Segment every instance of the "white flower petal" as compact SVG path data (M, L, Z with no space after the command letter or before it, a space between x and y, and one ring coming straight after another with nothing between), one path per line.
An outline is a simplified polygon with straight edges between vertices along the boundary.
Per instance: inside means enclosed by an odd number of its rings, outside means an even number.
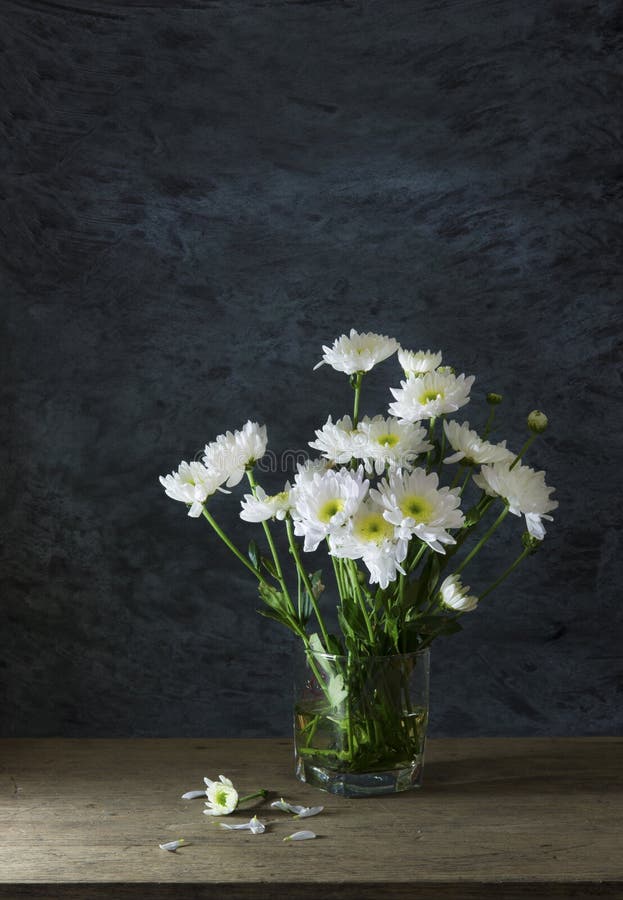
M260 834L266 832L266 825L259 820L255 815L249 822L241 824L218 823L221 828L224 829L233 831L238 830L247 830L254 834Z
M300 811L296 815L297 818L304 818L314 816L319 814L324 810L324 806L319 806L315 807L306 807L300 808L299 806Z
M160 844L159 845L159 849L171 852L175 852L181 846L186 844L185 840L182 838L180 839Z
M206 790L192 790L185 793L181 796L181 799L188 800L196 799L197 798L206 796Z
M283 840L284 842L295 841L300 841L305 840L312 839L316 838L316 834L311 831L298 831L289 836L285 837Z
M271 803L271 808L278 809L282 811L292 813L299 818L304 818L316 815L323 811L324 806L310 807L289 803L282 798L279 800Z

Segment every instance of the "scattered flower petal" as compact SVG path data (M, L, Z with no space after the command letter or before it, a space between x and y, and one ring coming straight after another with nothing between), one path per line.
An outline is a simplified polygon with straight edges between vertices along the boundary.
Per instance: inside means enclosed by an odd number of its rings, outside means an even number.
M192 790L185 793L180 798L186 800L191 800L200 797L205 797L207 793L205 789L203 790Z
M266 829L266 825L259 820L255 815L249 822L241 824L234 825L226 823L218 823L221 828L228 830L247 830L254 834L259 834L264 833Z
M299 806L300 811L296 815L297 818L304 818L314 816L320 813L324 810L324 806L319 806L315 807L306 807L300 808Z
M284 842L293 841L299 841L316 838L316 834L311 831L298 831L289 836L285 837L283 840Z
M316 815L323 811L324 806L308 807L289 803L282 798L279 800L271 803L271 808L293 813L297 817L302 818Z
M186 843L184 839L182 838L180 839L160 844L159 845L159 849L171 852L175 852L178 848Z

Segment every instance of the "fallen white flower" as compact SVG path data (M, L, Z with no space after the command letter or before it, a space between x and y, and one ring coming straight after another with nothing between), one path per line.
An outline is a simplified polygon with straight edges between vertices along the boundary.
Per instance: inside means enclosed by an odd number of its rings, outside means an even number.
M207 798L206 807L203 814L210 815L228 815L236 809L239 799L238 794L230 779L220 774L219 781L214 781L206 777L204 780L207 786L206 794Z
M159 845L159 849L171 852L175 852L179 847L186 843L184 839L182 838L180 839L160 844Z
M185 793L180 798L186 800L191 800L200 797L205 797L207 793L206 790L192 790Z
M285 842L294 841L298 841L316 838L316 834L311 831L298 831L291 835L284 838L283 841Z
M247 830L254 834L259 834L264 833L266 829L266 825L259 820L255 815L249 822L242 824L234 825L226 823L218 823L221 828L228 830Z
M304 807L306 806L292 804L281 798L280 800L270 803L271 807L286 812L290 812L299 818L303 818L316 815L323 811L324 807L323 806L311 807Z

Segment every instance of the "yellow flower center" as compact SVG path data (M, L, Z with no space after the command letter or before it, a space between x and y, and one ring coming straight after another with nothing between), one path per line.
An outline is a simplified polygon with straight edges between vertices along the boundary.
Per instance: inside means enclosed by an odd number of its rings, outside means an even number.
M288 499L289 491L282 491L271 497L268 499L274 500L280 502L284 502Z
M413 519L418 523L427 522L433 512L432 504L424 497L416 495L410 495L403 498L400 504L400 508L404 515Z
M371 513L361 517L354 526L354 534L358 539L366 541L379 543L386 539L393 537L393 528L379 513Z
M390 433L378 436L377 441L381 446L388 447L392 447L396 445L399 441L399 437L397 435Z
M215 801L217 805L222 806L226 806L228 798L228 793L224 790L217 790L215 793Z
M331 519L334 516L344 508L344 501L339 498L331 498L324 503L320 508L318 514L318 518L321 522L328 523Z
M420 403L424 405L429 402L439 399L443 399L444 395L444 391L438 391L433 389L429 389L423 393L420 397Z

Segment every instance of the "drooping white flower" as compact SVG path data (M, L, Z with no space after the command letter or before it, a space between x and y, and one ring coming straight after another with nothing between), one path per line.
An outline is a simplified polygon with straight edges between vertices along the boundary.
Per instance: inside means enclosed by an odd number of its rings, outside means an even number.
M440 587L440 591L443 603L448 607L459 612L466 612L474 610L478 603L478 597L469 594L470 586L463 585L458 575L453 574L447 577L442 583Z
M455 544L455 540L446 529L463 527L464 517L459 507L460 501L460 489L439 488L439 481L436 473L427 474L423 468L417 468L409 473L397 472L389 474L389 479L379 483L378 489L370 492L372 497L384 507L384 516L387 522L395 526L399 537L408 540L414 535L426 543L436 552L445 553L443 544Z
M358 333L355 329L351 329L349 336L343 335L335 340L332 347L323 346L323 359L313 368L316 369L326 363L336 370L350 375L371 370L373 366L391 356L398 348L398 343L395 339L373 333Z
M407 541L396 537L396 529L385 519L383 507L368 498L361 505L347 527L330 537L330 554L339 558L362 559L370 573L370 582L379 584L382 588L386 588L390 582L395 580L398 572L405 573L401 566L407 554Z
M185 840L182 838L176 840L159 844L159 848L166 851L173 852L177 851L181 846L186 844Z
M450 373L430 372L420 377L410 377L401 383L401 389L390 388L395 400L389 406L390 413L403 421L413 422L454 412L469 402L469 393L476 376L454 375Z
M406 422L400 422L397 418L378 416L370 419L366 417L359 423L358 430L365 441L356 448L358 457L363 459L366 471L370 472L374 469L379 476L387 466L409 466L419 454L432 450L432 445L426 440L427 430L422 426Z
M443 426L448 441L455 452L444 459L444 463L453 463L463 460L472 464L481 464L507 461L511 462L514 458L514 454L507 448L505 441L499 444L493 444L480 438L477 432L470 429L469 422L465 422L460 425L453 421L444 421Z
M473 476L474 482L489 495L503 498L508 504L510 512L518 516L524 514L528 533L539 540L543 539L546 532L541 520L546 519L552 521L552 517L546 514L558 507L558 502L549 498L554 489L545 485L545 471L536 471L530 467L519 464L511 468L509 462L490 465L483 465L479 474Z
M241 824L218 823L220 828L228 830L247 830L254 834L260 834L266 832L266 825L257 818L255 815L249 822Z
M292 804L281 798L278 800L271 803L271 808L278 809L285 812L290 812L299 818L304 818L314 816L320 813L324 810L324 806L308 807Z
M358 430L353 427L351 417L347 415L333 423L331 415L323 427L315 432L318 440L308 443L311 448L319 451L325 459L338 464L348 463L353 458L360 457L359 448L364 441Z
M227 432L223 435L219 435L216 440L206 445L203 458L204 464L209 468L223 473L227 478L227 486L232 487L239 483L243 476L246 468L263 457L266 451L267 441L266 426L262 426L249 420L245 424L242 429L234 432Z
M295 841L299 841L316 838L316 834L311 831L299 831L282 839L284 842Z
M435 370L440 366L442 359L442 355L441 351L435 353L429 350L425 351L410 351L400 348L398 351L398 358L401 366L407 377L412 376L420 376Z
M207 795L207 791L205 790L192 790L185 793L181 797L181 799L186 800L190 800L195 799L200 797L204 797Z
M284 520L291 507L290 495L291 485L287 482L283 491L275 495L268 495L260 486L256 486L256 494L245 494L241 506L240 518L248 522L258 523L270 519Z
M199 462L195 461L187 462L182 460L177 471L165 476L160 476L159 481L165 489L166 496L190 505L188 515L192 517L200 517L205 500L218 490L225 480L226 476L214 470L209 470Z
M321 474L314 474L311 480L294 486L291 492L293 504L292 515L295 533L300 536L304 536L304 550L308 552L316 550L321 540L331 533L335 533L356 511L367 493L369 482L364 479L363 467L361 466L355 471L344 469L327 471Z
M234 787L230 779L220 774L219 781L214 781L208 778L204 778L207 788L206 794L207 798L206 805L207 809L203 811L205 815L227 815L233 812L236 808L238 804L238 793Z

